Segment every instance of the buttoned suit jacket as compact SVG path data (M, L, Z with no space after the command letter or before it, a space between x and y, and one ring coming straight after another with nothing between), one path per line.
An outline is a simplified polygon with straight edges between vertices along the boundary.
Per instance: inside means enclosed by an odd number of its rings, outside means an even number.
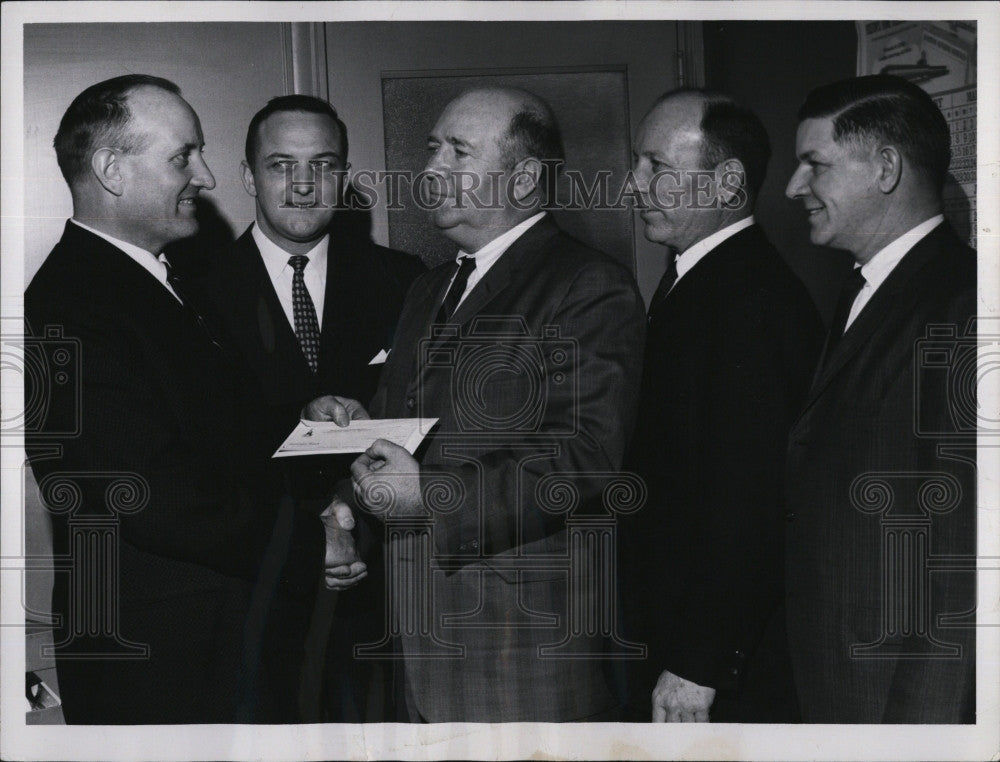
M200 321L134 260L99 237L71 223L24 293L26 318L41 348L60 343L70 351L71 363L54 359L50 377L27 376L26 395L45 401L43 420L25 436L32 467L52 518L54 553L74 569L56 574L52 609L59 619L56 660L66 722L104 724L230 722L270 722L281 718L288 699L271 690L294 665L274 655L279 646L301 636L268 612L310 607L323 556L323 530L317 516L295 511L281 530L294 550L277 586L263 592L256 584L273 535L278 502L263 443L243 425L254 403L229 348L213 339ZM104 603L91 616L113 617L114 627L101 639L72 638L74 617L80 618L78 586L101 558L71 542L71 533L97 516L112 521L118 549ZM119 645L119 640L149 647L143 659ZM104 649L134 658L78 658ZM62 450L55 458L44 454L53 444ZM115 489L116 482L131 485L133 491Z
M516 240L461 303L440 336L432 325L455 270L451 262L418 278L405 302L396 339L373 403L374 417L432 417L440 420L418 452L424 498L433 524L430 569L399 539L390 541L388 574L394 579L428 579L432 587L414 604L435 638L446 647L427 659L427 639L411 631L401 633L407 688L416 710L426 721L576 721L606 711L615 704L600 660L546 656L540 648L561 643L569 631L568 612L588 592L568 567L566 504L560 504L557 495L544 500L543 477L565 473L582 506L600 500L601 479L618 470L634 418L644 327L642 303L631 274L619 264L566 235L546 216ZM604 475L581 478L580 471Z
M822 339L821 322L809 295L756 224L733 235L711 250L678 280L667 297L650 309L639 420L627 463L645 480L649 494L646 506L625 520L626 541L622 553L631 639L649 644L649 660L634 671L633 702L647 719L653 687L661 671L668 670L685 679L718 690L711 714L714 721L794 721L794 695L780 621L772 621L782 600L784 518L782 478L788 430L803 400Z
M301 409L311 400L328 393L355 399L367 407L374 393L383 364L371 362L391 345L405 294L415 277L426 269L417 257L376 245L366 234L337 224L335 216L327 256L325 293L317 372L311 370L276 293L250 228L195 281L201 297L238 349L265 397L251 414L272 450L277 448L298 422ZM338 685L349 686L362 707L366 701L369 662L354 662L350 657L353 646L377 638L384 626L381 616L384 596L378 538L381 533L373 520L373 531L359 526L358 546L371 570L368 579L345 594L336 595L336 635L327 650L327 666ZM331 485L348 474L353 455L283 459L286 493L308 508L319 511L328 504ZM342 690L331 686L327 695L337 708ZM286 692L298 694L298 682L286 686ZM344 719L340 709L332 708L332 719ZM322 597L332 602L335 596L323 591Z
M791 431L788 454L787 597L789 637L804 721L825 723L974 722L974 633L975 583L971 560L976 554L975 475L975 333L967 333L976 305L975 253L944 223L918 242L890 273L817 372L803 410ZM935 570L927 571L934 558L940 559ZM945 615L964 615L949 623ZM913 566L900 566L907 557Z

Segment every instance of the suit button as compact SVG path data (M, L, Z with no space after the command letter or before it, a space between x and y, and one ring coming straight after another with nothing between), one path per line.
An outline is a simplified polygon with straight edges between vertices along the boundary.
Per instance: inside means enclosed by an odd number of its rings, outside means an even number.
M479 544L478 540L474 540L469 543L470 548L474 550L478 550L479 548Z
M733 667L730 672L735 677L739 676L740 672L739 668L737 667Z
M407 409L412 410L416 407L416 401L414 397L408 397L405 402Z
M796 513L792 512L793 511L789 511L785 513L785 518L788 523L793 522L796 518Z
M463 543L459 545L458 549L461 553L467 550L467 545Z
M744 657L744 653L740 650L736 650L734 654L737 659L743 659Z

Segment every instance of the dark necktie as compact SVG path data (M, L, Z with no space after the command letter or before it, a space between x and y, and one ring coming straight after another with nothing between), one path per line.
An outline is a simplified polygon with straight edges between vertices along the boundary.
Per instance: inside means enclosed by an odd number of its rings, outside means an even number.
M469 276L476 266L474 257L469 256L461 257L455 276L439 310L436 322L443 323L452 317L465 291Z
M671 254L666 271L662 277L654 294L651 300L648 312L648 318L651 318L653 312L666 298L678 278L676 261L677 257Z
M320 343L320 331L316 311L313 303L304 281L304 269L308 263L308 257L301 255L294 255L289 258L288 263L294 270L292 290L295 333L303 353L313 373L317 372Z
M828 361L844 334L848 318L855 300L866 281L862 273L862 268L856 267L844 283L842 287L831 327L824 358L824 364Z

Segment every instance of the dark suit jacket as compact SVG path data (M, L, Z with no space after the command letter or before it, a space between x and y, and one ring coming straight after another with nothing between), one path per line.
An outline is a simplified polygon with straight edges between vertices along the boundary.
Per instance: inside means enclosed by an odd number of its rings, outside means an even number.
M803 399L822 336L820 320L807 292L757 226L752 226L723 241L682 277L660 306L653 305L647 337L639 422L627 463L645 479L649 495L646 506L629 521L622 551L633 638L649 644L649 659L633 687L640 710L648 720L650 695L660 672L666 669L697 684L717 688L713 720L787 720L787 698L794 698L786 662L786 697L781 697L781 629L764 639L765 628L781 601L782 552L784 516L782 478L787 431Z
M264 391L270 412L271 435L276 449L294 426L302 406L320 395L331 394L353 398L368 407L383 366L368 364L377 354L391 347L398 316L409 284L426 269L418 258L379 246L359 235L332 235L327 260L327 274L318 371L311 373L295 334L281 306L249 227L230 249L224 252L197 284L213 305Z
M47 401L44 421L26 437L29 455L52 443L61 447L61 456L33 458L32 467L51 511L55 552L80 570L99 562L97 547L70 547L70 532L89 517L112 518L121 551L111 576L117 586L116 637L150 646L148 657L136 660L73 658L76 651L115 648L114 636L96 640L77 637L56 656L66 720L70 723L170 723L274 721L287 697L272 694L272 680L299 666L282 661L285 644L301 636L268 616L272 602L295 601L308 611L323 558L323 530L316 516L296 513L283 528L295 550L276 587L264 593L254 588L277 516L277 494L266 465L266 447L243 427L248 403L246 391L226 352L210 340L202 325L136 262L100 238L68 222L64 235L33 279L25 294L26 317L43 345L68 341L78 355L69 367L71 383L61 383L55 374L37 385L29 377L27 395ZM78 601L71 584L74 574L57 573L52 608L63 619L55 640L69 639ZM117 475L138 486L132 497L109 488ZM58 485L68 482L80 491L68 511ZM63 338L45 334L53 326Z
M218 257L211 268L196 280L200 297L237 346L256 383L264 390L264 402L252 412L273 452L297 423L302 407L317 396L332 394L354 398L369 406L384 364L369 364L380 351L390 349L403 301L411 282L426 269L417 257L375 245L364 231L349 230L339 224L332 230L327 260L326 287L317 373L312 373L277 296L250 229ZM350 656L353 644L374 641L383 633L384 584L379 546L380 527L359 527L358 546L370 568L369 578L345 595L321 594L325 600L336 600L338 634L327 650L327 690L333 721L354 716L341 708L345 692L356 696L356 702L362 709L367 702L369 662L356 662ZM305 505L320 509L328 504L331 484L347 475L353 456L313 456L282 460L288 494ZM298 685L289 685L286 691L298 693Z
M436 638L465 648L462 658L414 658L418 639L402 637L407 686L417 710L427 721L558 721L583 719L608 709L614 701L597 660L540 656L539 646L557 644L568 634L567 600L594 592L576 583L568 587L566 513L546 510L536 490L545 474L567 472L584 504L600 495L600 478L582 479L578 472L617 472L634 418L644 324L642 303L631 274L611 259L563 234L549 218L542 219L515 241L470 293L452 317L453 336L427 343L431 326L455 268L449 262L418 278L406 300L397 337L373 404L374 417L437 417L440 424L418 452L426 499L432 503L434 474L443 475L460 504L434 515L432 593L420 603ZM409 551L394 556L396 580L423 573ZM523 557L543 562L541 569L529 570Z
M911 249L873 296L814 379L803 411L791 432L788 456L788 627L804 721L825 723L974 722L974 628L938 623L941 614L972 612L975 605L974 574L946 569L975 556L975 339L964 334L976 308L976 256L944 223ZM954 438L946 434L971 411L972 431L947 453L938 450ZM926 554L943 557L933 573L917 571ZM913 568L898 570L897 554L912 551ZM908 592L890 589L890 584L913 585ZM928 329L936 324L937 337L927 341Z

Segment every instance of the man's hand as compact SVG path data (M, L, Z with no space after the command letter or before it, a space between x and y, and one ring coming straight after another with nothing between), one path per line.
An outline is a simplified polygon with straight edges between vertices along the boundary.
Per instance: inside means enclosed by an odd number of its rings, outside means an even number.
M708 722L710 709L716 693L714 688L700 686L664 670L661 674L652 694L652 722Z
M367 576L367 566L358 556L350 530L354 525L353 516L348 505L336 497L333 502L321 515L326 534L325 579L326 588L334 590L345 590L355 585Z
M351 465L352 479L358 503L382 516L389 510L394 517L419 514L423 508L420 486L420 465L406 449L383 439L378 439ZM390 491L387 497L385 489L370 489L374 482L380 487L384 486Z
M338 426L346 427L351 420L370 419L370 416L359 401L348 398L331 395L327 395L313 400L304 407L300 414L301 419L311 421L334 421Z

